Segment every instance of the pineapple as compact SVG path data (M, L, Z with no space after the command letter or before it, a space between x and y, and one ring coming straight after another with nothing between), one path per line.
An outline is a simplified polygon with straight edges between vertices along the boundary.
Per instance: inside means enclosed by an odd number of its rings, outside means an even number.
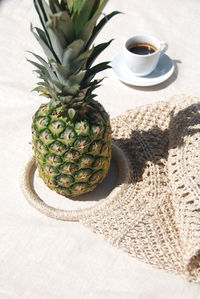
M95 75L102 70L109 68L109 62L104 62L94 65L93 64L98 55L110 44L112 40L98 45L92 43L106 22L119 12L115 11L105 16L97 23L107 0L49 0L47 4L46 0L34 0L34 5L39 16L43 29L31 26L31 30L46 55L46 60L30 51L37 61L28 60L36 67L36 72L40 80L34 90L49 99L48 103L41 105L34 115L32 125L32 138L36 163L40 176L48 187L59 194L69 197L75 197L93 190L105 177L109 168L111 157L111 129L109 116L101 104L94 99L95 95L93 91L99 86L102 80L94 79Z

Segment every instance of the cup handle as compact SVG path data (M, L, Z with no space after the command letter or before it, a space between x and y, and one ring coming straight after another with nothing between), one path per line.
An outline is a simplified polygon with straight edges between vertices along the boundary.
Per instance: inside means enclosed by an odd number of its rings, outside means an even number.
M167 51L168 47L168 46L167 42L163 41L160 41L160 47L161 45L160 50L160 54L162 55Z

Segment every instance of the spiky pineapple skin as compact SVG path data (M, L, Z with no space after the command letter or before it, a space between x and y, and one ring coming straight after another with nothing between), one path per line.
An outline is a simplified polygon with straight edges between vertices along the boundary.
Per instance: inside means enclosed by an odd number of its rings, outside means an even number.
M107 174L109 169L111 157L111 129L109 117L101 104L92 99L89 106L84 109L81 113L77 115L76 120L70 120L69 117L49 108L49 104L41 105L33 117L32 128L32 138L36 163L40 176L48 187L58 193L67 197L75 197L93 190L97 185L101 183ZM92 105L92 111L90 108Z

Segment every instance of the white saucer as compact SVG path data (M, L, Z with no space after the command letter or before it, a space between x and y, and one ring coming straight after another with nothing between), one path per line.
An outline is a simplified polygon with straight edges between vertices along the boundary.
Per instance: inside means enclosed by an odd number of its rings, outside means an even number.
M156 85L166 80L171 76L174 71L174 64L172 60L165 54L161 56L158 64L154 71L150 74L146 76L141 77L134 75L132 71L129 69L124 60L124 58L122 52L119 52L113 59L111 65L113 70L115 74L118 78L119 79L125 83L136 86L151 86Z

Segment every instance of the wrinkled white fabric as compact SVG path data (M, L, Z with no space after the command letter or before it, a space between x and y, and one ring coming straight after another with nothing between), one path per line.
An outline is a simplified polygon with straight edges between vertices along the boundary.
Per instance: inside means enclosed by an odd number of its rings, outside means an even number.
M0 130L1 134L0 151L0 167L1 171L0 180L1 199L0 210L0 299L23 299L27 298L54 299L66 298L75 299L100 299L105 298L112 299L149 298L158 299L169 298L196 299L200 298L200 286L186 282L182 279L151 267L130 257L124 253L108 244L101 237L94 234L80 224L57 221L46 217L32 208L24 198L19 185L19 177L24 161L32 152L30 143L31 137L31 116L43 100L36 94L30 92L37 80L32 71L32 66L25 60L25 56L30 57L26 50L42 54L41 49L30 32L29 28L32 21L35 26L39 23L31 1L23 0L1 0L0 5ZM102 31L96 42L115 38L110 47L99 57L99 61L110 60L121 48L127 38L138 33L148 33L168 42L169 46L167 53L175 63L175 72L170 79L157 86L144 88L136 88L125 85L116 79L111 70L106 71L101 75L107 77L103 82L102 87L97 90L99 100L105 107L112 117L118 115L135 106L168 99L174 94L185 93L200 97L200 64L199 55L200 43L199 39L200 27L200 2L196 0L141 1L133 0L110 0L105 10L107 12L118 10L125 13L113 18Z

